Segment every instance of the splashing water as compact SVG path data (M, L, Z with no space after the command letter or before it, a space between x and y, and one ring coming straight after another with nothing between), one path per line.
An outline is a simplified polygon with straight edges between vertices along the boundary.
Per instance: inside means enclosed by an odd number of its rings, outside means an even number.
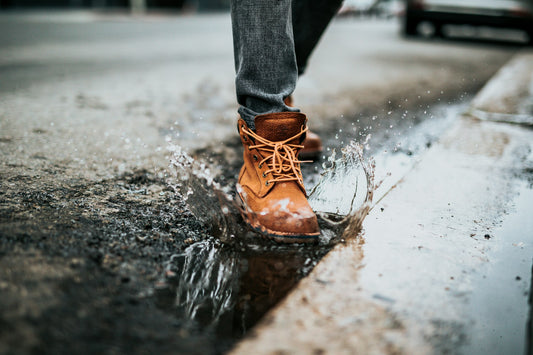
M331 246L308 248L292 248L286 245L275 245L267 249L247 248L243 249L224 244L213 238L193 243L181 253L173 255L166 264L164 277L160 280L156 295L158 306L177 313L193 327L197 326L216 337L218 347L223 350L235 340L243 336L267 311L284 297L316 264L329 250Z
M199 221L210 228L210 234L214 237L225 243L233 243L237 242L237 236L245 236L249 233L241 221L241 209L234 199L228 186L223 187L213 179L209 167L205 164L194 159L190 156L178 146L170 146L169 149L172 153L171 164L176 174L177 181L177 185L173 186L184 198L190 210Z
M326 168L319 181L310 194L309 201L318 218L321 229L320 244L324 245L333 244L344 239L357 236L361 228L363 221L371 207L372 197L374 186L374 165L372 161L368 161L363 158L363 146L353 141L341 150L342 156L337 160L335 150L328 160L330 166ZM210 234L225 243L265 244L262 238L257 238L255 232L251 231L242 220L243 207L236 202L231 192L233 188L228 186L222 186L214 180L210 167L205 163L195 160L178 146L172 146L168 149L172 152L171 166L176 174L177 182L176 188L186 200L191 211L201 222L210 227ZM248 215L254 212L246 211Z
M239 289L235 286L238 281L238 274L240 267L238 258L230 257L219 252L220 247L210 240L204 240L189 246L183 253L173 255L167 264L166 271L166 283L173 286L173 295L175 295L172 306L177 308L178 312L182 313L186 319L194 320L203 327L218 323L223 315L234 307L235 301L235 293Z
M309 203L317 215L322 229L322 241L329 243L335 242L340 239L344 239L356 236L361 229L363 221L371 207L374 185L374 165L373 160L366 161L363 157L363 146L353 141L349 145L341 149L342 157L336 160L336 153L334 149L328 161L330 165L324 172L316 186L312 189L309 199Z
M171 312L177 312L186 324L207 334L219 353L224 353L255 324L261 317L293 288L299 280L306 276L320 260L337 242L358 236L364 219L373 206L373 200L380 200L415 163L417 156L431 145L452 119L453 115L440 115L444 119L418 124L414 130L409 123L403 132L397 128L395 137L400 137L401 142L383 140L384 144L378 146L383 152L369 146L370 134L365 135L366 139L362 144L351 142L341 150L334 151L324 164L322 175L316 172L318 165L310 166L305 176L307 187L318 181L309 194L309 201L318 218L321 229L320 244L311 246L278 244L260 237L245 224L241 216L244 211L234 197L239 186L218 181L234 181L237 167L228 161L237 151L223 149L222 156L213 148L208 159L219 160L216 164L205 163L203 159L194 159L178 146L171 146L171 170L175 175L175 189L186 201L190 210L203 225L209 228L212 237L196 242L185 249L182 253L173 255L166 265L165 272L155 289L158 305ZM374 156L381 171L376 171L374 159L363 159L363 151Z

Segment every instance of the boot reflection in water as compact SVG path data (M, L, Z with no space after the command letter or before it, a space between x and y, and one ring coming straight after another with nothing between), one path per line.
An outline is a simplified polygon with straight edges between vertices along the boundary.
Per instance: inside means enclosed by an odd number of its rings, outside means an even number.
M247 268L240 281L239 294L236 306L236 313L240 317L235 320L239 323L236 329L240 329L243 334L260 320L265 313L279 302L296 284L302 276L302 269L309 255L302 254L301 251L292 253L277 253L275 252L259 253L247 256Z
M299 156L302 151L307 156L314 156L322 150L319 137L308 132L306 116L297 108L292 106L292 96L298 77L304 73L310 55L324 31L341 4L342 0L232 0L231 8L236 76L236 90L239 112L238 130L244 147L244 163L239 175L238 195L244 206L243 217L250 226L268 238L287 243L317 241L320 233L316 216L309 205L302 179Z

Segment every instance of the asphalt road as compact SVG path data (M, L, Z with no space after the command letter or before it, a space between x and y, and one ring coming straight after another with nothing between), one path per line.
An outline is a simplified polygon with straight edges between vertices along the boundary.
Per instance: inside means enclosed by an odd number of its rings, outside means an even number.
M206 353L226 350L229 344L219 344L216 336L186 322L180 315L157 306L157 286L172 255L183 251L189 244L208 238L209 228L194 219L169 184L172 180L167 147L170 141L197 155L215 152L213 160L221 179L231 185L239 165L239 150L234 127L236 111L233 93L233 64L229 16L225 14L197 16L148 15L137 19L122 15L84 12L52 13L0 13L0 292L0 353L49 352ZM355 122L360 131L385 137L391 123L400 125L405 112L430 111L434 105L464 101L521 47L502 42L405 40L399 37L396 21L343 19L334 22L314 55L307 75L301 78L295 100L310 115L311 125L332 147L339 143L336 134L347 139ZM380 118L371 128L372 116Z

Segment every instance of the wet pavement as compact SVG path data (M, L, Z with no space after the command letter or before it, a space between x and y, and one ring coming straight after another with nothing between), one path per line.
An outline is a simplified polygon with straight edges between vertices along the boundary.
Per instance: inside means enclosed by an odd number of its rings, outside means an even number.
M519 354L531 351L530 299L533 246L533 225L529 217L532 206L532 195L533 133L529 126L481 121L468 115L455 115L437 142L424 152L402 175L391 175L395 183L388 186L363 223L364 232L345 244L337 245L283 303L267 316L265 321L255 329L254 336L238 344L232 354L243 354L253 350L260 353L322 352L327 353L395 353ZM521 72L524 77L531 77L530 72ZM505 87L491 82L492 86Z
M312 281L324 292L339 284L347 295L358 295L358 271L371 260L383 260L382 245L369 239L327 238L325 243L311 248L284 247L251 239L234 210L214 209L222 224L201 217L212 208L213 195L206 195L206 206L191 204L176 171L174 146L179 145L203 168L204 176L231 196L240 162L241 149L234 128L235 112L230 29L228 15L131 17L82 12L78 13L0 13L1 42L0 79L0 169L0 353L225 353L280 300L282 309ZM385 203L397 181L415 166L440 136L456 123L457 114L484 82L520 48L514 45L417 41L405 41L398 37L394 21L335 21L314 57L308 75L302 78L295 98L312 117L311 124L325 139L326 149L323 160L305 167L307 188L318 182L333 150L349 147L352 140L365 144L364 162L374 157L377 188L373 193L374 202ZM370 296L381 303L361 302L357 316L335 316L344 312L340 303L325 323L317 322L316 342L324 340L316 349L334 353L339 348L328 334L318 335L331 321L341 327L357 325L361 331L352 341L369 334L383 335L383 329L392 329L385 353L396 353L394 338L411 331L390 304L402 304L402 295L381 291ZM350 269L317 277L313 267L338 243L325 260L350 263ZM287 327L306 325L316 314L316 309L304 314L297 304L293 309L303 320L288 319ZM512 269L521 292L529 281L519 257ZM393 213L386 207L375 207L366 219L365 233L371 233L374 214ZM406 353L423 353L428 344L415 342L401 349ZM492 313L464 306L489 322L495 318ZM472 336L482 340L486 333L480 328L473 327ZM455 349L468 349L459 331ZM526 242L517 239L518 249L529 253ZM513 232L503 222L501 235ZM472 296L482 304L485 292ZM508 246L501 249L510 255L517 250ZM388 272L381 280L397 282ZM203 184L204 191L214 191L211 184ZM524 299L518 293L506 300ZM371 345L376 338L369 336L365 344ZM296 292L282 301L295 286ZM476 279L482 291L484 280ZM310 296L302 304L313 304Z

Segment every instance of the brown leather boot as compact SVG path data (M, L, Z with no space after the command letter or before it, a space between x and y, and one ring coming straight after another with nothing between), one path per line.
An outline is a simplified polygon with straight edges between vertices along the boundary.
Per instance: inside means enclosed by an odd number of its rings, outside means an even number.
M256 133L249 129L244 120L240 119L238 125L239 132L244 148L243 158L244 163L239 175L239 184L238 193L245 208L243 216L247 223L268 237L280 242L292 243L297 242L311 242L316 241L320 233L316 216L308 203L300 169L300 162L297 157L306 133L306 117L303 113L283 112L262 115L255 117Z
M315 133L308 130L307 133L306 138L303 143L303 147L299 154L302 159L310 159L314 160L318 159L323 149L322 144L321 138ZM287 96L284 101L287 106L293 107L293 101L292 96Z

